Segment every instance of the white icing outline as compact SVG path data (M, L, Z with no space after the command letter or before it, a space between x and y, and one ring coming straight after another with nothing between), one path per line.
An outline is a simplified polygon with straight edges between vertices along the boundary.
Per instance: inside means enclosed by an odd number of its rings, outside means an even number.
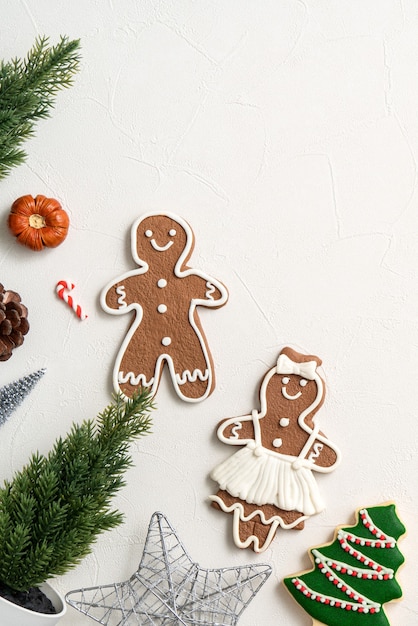
M233 438L223 436L223 432L230 426L239 423L241 424L240 428L242 428L242 421L249 421L253 419L253 414L257 415L258 413L256 409L254 409L251 414L240 417L239 419L235 418L230 418L222 422L219 426L216 433L219 440L226 444L233 445L238 445L243 446L252 441L255 441L251 438L243 438L237 439L237 434L235 431Z
M130 311L135 311L135 318L123 341L116 357L113 372L113 385L116 392L120 392L119 379L120 365L124 354L133 336L141 323L143 315L143 307L138 303L132 303L121 309L112 309L107 305L106 300L107 293L117 283L122 282L132 276L145 274L149 269L149 265L139 257L137 249L137 242L136 238L137 230L141 222L149 217L166 217L175 221L183 228L186 234L186 241L185 246L173 269L175 276L181 278L192 275L196 275L212 285L221 294L218 300L201 298L191 299L188 317L189 323L196 335L200 344L208 373L208 384L205 392L200 398L191 398L183 395L176 379L172 357L165 353L159 355L155 365L154 374L154 379L151 390L152 396L157 392L163 362L167 363L174 388L179 398L187 402L194 403L205 400L213 390L213 375L209 351L204 340L203 334L200 330L194 318L195 308L200 305L209 308L219 308L228 302L228 292L226 288L221 282L199 270L189 268L182 270L182 266L188 258L193 248L194 236L192 229L184 219L170 212L149 212L138 218L134 223L131 229L131 253L134 261L139 267L125 273L119 277L108 282L100 294L100 303L104 311L113 315L125 314Z
M303 521L305 521L309 516L303 514L291 523L285 523L282 517L277 515L267 518L263 510L256 510L245 516L244 508L241 502L235 502L230 505L226 505L218 495L212 495L208 497L212 501L217 503L224 512L229 513L233 512L233 535L234 543L239 547L246 548L254 541L254 552L262 552L268 548L279 526L286 530L293 528ZM244 543L239 539L239 520L244 522L252 520L255 516L259 516L261 521L265 525L272 525L265 542L260 550L259 545L259 538L251 534Z

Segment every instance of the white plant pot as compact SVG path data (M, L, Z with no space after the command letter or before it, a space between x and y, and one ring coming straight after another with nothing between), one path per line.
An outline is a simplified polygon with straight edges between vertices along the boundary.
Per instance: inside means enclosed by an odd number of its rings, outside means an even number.
M63 617L66 612L66 606L63 598L46 583L44 583L39 587L43 592L51 601L57 612L56 614L45 614L32 611L15 604L5 599L0 596L0 626L54 626Z

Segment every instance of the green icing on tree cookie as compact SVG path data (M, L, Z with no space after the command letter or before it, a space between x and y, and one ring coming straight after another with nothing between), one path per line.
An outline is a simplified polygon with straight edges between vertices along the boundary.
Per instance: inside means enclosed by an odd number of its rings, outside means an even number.
M357 513L357 523L353 526L338 528L332 543L310 549L310 554L314 565L314 569L285 578L284 583L293 597L313 619L328 626L388 626L389 622L383 608L383 604L401 597L402 591L394 575L405 560L397 545L397 541L405 532L405 528L397 516L394 503L374 507L360 509Z

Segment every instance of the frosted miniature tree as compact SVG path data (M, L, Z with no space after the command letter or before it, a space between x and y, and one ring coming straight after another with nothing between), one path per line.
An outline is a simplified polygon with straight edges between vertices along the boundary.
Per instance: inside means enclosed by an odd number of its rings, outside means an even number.
M332 543L310 549L311 558L314 564L313 569L284 579L284 583L293 597L313 619L313 624L323 624L329 626L389 626L389 622L383 608L383 604L401 597L402 591L394 575L405 560L397 545L397 541L405 532L405 528L397 516L394 504L389 503L366 509L360 509L357 513L357 523L353 526L338 528Z

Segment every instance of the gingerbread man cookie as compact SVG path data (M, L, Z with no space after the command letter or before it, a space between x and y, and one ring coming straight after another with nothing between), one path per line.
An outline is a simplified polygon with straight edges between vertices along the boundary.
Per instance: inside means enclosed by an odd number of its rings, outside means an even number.
M163 368L166 362L176 392L182 400L193 402L204 400L213 391L215 384L212 359L197 311L198 306L218 308L227 303L228 291L222 283L198 270L186 266L194 247L194 237L190 226L181 218L169 213L149 213L138 219L133 225L131 239L132 255L139 268L128 272L106 286L101 294L101 305L106 312L113 314L133 313L131 325L117 356L113 374L114 388L130 398L138 387L149 387L153 395L157 391Z
M321 432L314 416L324 401L325 383L316 370L321 364L319 357L303 355L286 346L280 353L276 366L269 370L263 379L260 390L260 410L254 410L246 416L224 420L220 425L217 432L219 439L228 445L245 446L214 469L210 477L220 485L217 494L210 497L214 506L233 515L233 537L237 546L243 548L251 546L255 552L262 552L269 546L279 526L285 529L301 529L308 517L323 510L324 505L312 472L331 472L339 462L340 454L336 446Z

